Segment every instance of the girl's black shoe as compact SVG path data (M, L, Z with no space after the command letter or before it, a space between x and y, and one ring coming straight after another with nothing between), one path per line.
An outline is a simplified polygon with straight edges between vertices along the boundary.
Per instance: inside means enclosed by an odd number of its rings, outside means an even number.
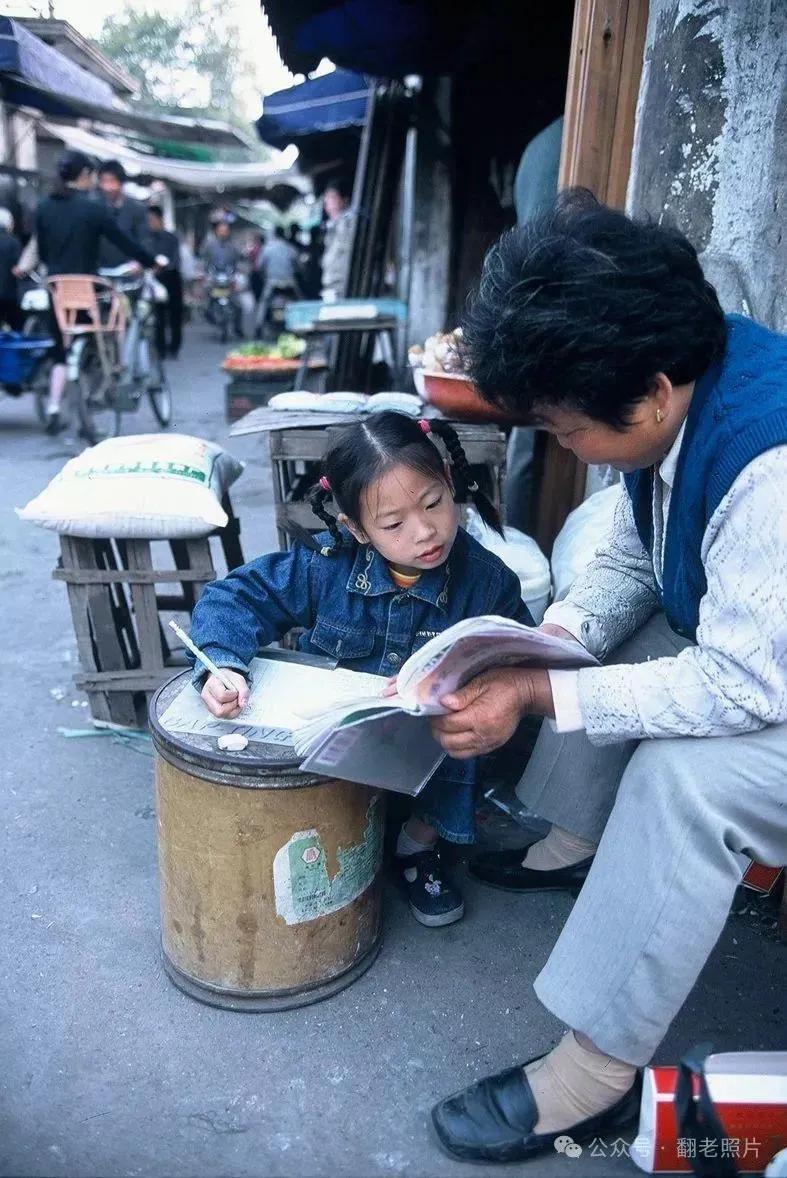
M439 927L453 923L461 919L464 913L464 902L459 891L446 875L441 861L439 849L435 847L407 856L396 856L396 862L400 871L412 914L420 923L429 927Z

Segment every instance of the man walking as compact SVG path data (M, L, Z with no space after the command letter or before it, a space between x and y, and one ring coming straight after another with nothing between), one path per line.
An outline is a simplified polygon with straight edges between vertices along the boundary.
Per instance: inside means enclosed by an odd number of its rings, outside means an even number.
M158 273L158 279L168 292L168 302L156 305L156 345L161 357L177 358L181 349L183 313L183 281L181 267L180 242L177 234L164 228L163 210L159 206L153 205L147 208L147 232L145 243L150 252L159 260L166 258L167 262Z

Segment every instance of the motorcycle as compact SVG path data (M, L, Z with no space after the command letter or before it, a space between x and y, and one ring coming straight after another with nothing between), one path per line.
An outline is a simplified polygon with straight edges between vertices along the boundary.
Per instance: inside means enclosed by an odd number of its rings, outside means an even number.
M289 305L300 297L294 284L288 282L273 285L261 298L255 332L256 338L263 340L275 340L286 331L286 315Z
M233 322L237 325L239 321L239 310L237 302L237 279L232 271L215 271L210 275L208 291L209 297L206 318L219 329L220 338L222 343L227 343Z

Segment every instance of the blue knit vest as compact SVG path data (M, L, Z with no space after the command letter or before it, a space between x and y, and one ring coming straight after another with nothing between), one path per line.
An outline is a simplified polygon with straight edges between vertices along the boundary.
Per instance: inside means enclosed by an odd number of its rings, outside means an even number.
M710 518L742 470L759 455L776 446L787 443L787 338L738 315L727 316L728 336L725 354L695 384L677 465L666 527L662 596L662 605L673 632L695 640L701 600L708 588L700 550ZM637 531L648 553L653 549L653 468L627 474L624 481L631 499ZM773 503L774 521L785 510L783 503Z

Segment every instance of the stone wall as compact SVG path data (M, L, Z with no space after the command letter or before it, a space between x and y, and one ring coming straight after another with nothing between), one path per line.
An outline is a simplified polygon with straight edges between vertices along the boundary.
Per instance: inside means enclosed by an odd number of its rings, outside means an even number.
M708 278L716 285L725 309L742 311L778 330L787 329L787 4L784 0L652 0L627 205L633 214L673 219L699 249Z

